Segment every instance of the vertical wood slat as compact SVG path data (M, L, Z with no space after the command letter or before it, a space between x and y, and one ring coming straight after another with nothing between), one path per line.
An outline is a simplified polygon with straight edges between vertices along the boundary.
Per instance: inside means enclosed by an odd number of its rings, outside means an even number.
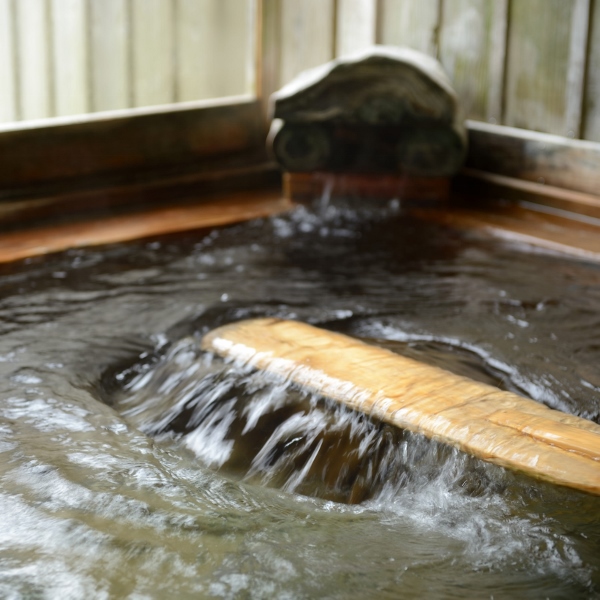
M590 28L590 33L591 37L590 42L587 69L587 83L584 98L584 111L583 138L592 141L600 142L600 2L596 1L593 5L592 10Z
M128 0L91 0L90 5L90 20L89 29L91 38L90 43L91 61L91 111L103 111L121 109L131 106L130 66L129 45L129 21Z
M438 55L438 34L441 17L441 5L439 0L380 0L380 8L381 14L379 18L381 43L402 46L408 46L434 56Z
M485 119L489 97L489 67L491 55L491 35L493 24L493 4L485 0L445 0L441 24L440 45L440 59L450 77L459 96L463 110L470 118Z
M64 116L89 112L90 106L88 35L87 25L88 21L87 0L51 0L52 24L54 91L55 116Z
M278 89L279 83L280 61L280 49L282 36L281 25L281 0L259 0L259 12L261 20L260 24L257 73L257 93L262 102L263 112L266 122L269 117L269 97Z
M0 0L0 122L10 122L18 119L17 78L17 61L14 30L13 32L13 25L15 23L14 14L14 4L13 0Z
M137 107L171 103L174 99L175 83L173 66L174 62L174 25L173 3L169 0L132 0L132 59L133 106Z
M570 40L576 0L512 0L506 81L506 111L504 124L562 135L568 134L567 113L567 76L569 68Z
M488 79L489 89L486 115L486 119L493 124L501 123L504 115L504 94L506 74L507 46L508 40L510 0L494 0L493 5L491 32L491 54L489 58L489 75Z
M361 50L375 44L377 29L377 0L337 0L336 29L336 55L338 56Z
M588 43L589 22L591 6L589 0L575 0L571 28L567 81L566 116L566 136L580 138L582 131L582 115Z
M442 17L440 39L440 59L454 84L460 99L463 110L469 118L499 122L502 117L502 105L508 12L508 0L445 0Z
M16 13L18 45L17 43L19 79L20 117L25 120L44 118L53 116L54 112L52 92L51 49L49 0L17 0L16 5Z
M316 66L329 60L333 57L334 43L334 20L335 4L334 0L282 0L282 36L279 86L286 83L303 70Z
M176 46L176 100L180 101L210 98L243 94L249 92L252 81L254 68L254 53L251 47L252 38L250 34L251 11L254 4L253 0L176 0L175 42Z

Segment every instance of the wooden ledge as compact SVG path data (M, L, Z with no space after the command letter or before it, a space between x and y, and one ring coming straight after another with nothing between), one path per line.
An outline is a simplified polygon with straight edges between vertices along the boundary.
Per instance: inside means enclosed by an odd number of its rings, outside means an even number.
M269 319L258 319L230 324L212 331L203 338L202 348L275 374L391 424L449 444L486 461L519 471L541 480L600 495L600 426L586 420L550 409L536 402L398 355L339 334L326 331L298 322Z
M438 202L448 200L450 188L450 177L420 177L389 174L344 173L316 171L311 173L285 172L283 178L284 193L285 197L294 202L309 202L327 195L332 198L363 198L367 200L390 200L395 198L400 199L430 201Z
M222 197L217 196L204 199L196 204L187 203L97 219L59 224L0 234L0 263L4 263L60 251L75 247L92 246L122 242L185 231L222 226L256 218L268 216L289 210L292 205L281 197L281 192L277 191L258 191L232 194Z

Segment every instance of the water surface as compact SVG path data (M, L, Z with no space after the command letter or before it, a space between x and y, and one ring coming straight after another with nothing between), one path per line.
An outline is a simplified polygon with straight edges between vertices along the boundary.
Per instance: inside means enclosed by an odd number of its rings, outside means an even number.
M198 351L201 333L228 321L259 315L299 319L350 335L527 396L558 409L599 421L600 409L600 269L594 265L507 245L481 236L474 238L406 216L397 202L371 209L325 204L285 216L233 226L212 233L70 252L2 267L0 285L0 516L0 596L8 598L533 598L597 598L600 581L600 500L594 497L543 484L507 472L411 434L400 432L258 373L240 370Z

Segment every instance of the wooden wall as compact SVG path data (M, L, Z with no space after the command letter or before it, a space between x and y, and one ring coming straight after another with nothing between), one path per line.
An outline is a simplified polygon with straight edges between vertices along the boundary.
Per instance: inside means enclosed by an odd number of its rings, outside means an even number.
M254 42L255 0L0 0L0 123L161 104L251 93L254 88Z
M280 0L284 8L281 14L281 66L278 83L283 84L299 71L340 55L376 43L409 46L436 56L446 68L459 94L467 117L495 124L503 124L573 138L600 141L600 0L320 0ZM319 28L311 27L319 21ZM304 27L298 23L311 23Z
M377 43L410 46L438 57L453 80L468 118L495 124L503 124L573 138L600 141L600 0L0 0L0 123L242 94L254 91L254 28L256 14L262 9L263 70L258 74L259 94L267 95L302 71L330 59Z

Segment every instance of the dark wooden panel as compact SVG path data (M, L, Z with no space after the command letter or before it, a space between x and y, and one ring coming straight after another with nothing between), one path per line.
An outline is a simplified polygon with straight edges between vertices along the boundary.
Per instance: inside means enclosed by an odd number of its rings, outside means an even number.
M152 176L156 170L185 165L194 165L213 157L218 158L256 156L263 152L265 134L258 100L204 102L133 111L127 111L67 119L65 124L46 125L36 128L23 124L0 128L0 199L12 196L17 188L92 177L111 176L117 173L145 172Z
M579 140L572 140L557 136L544 134L513 128L491 125L469 120L469 151L467 159L467 166L476 169L596 195L600 193L600 144Z

